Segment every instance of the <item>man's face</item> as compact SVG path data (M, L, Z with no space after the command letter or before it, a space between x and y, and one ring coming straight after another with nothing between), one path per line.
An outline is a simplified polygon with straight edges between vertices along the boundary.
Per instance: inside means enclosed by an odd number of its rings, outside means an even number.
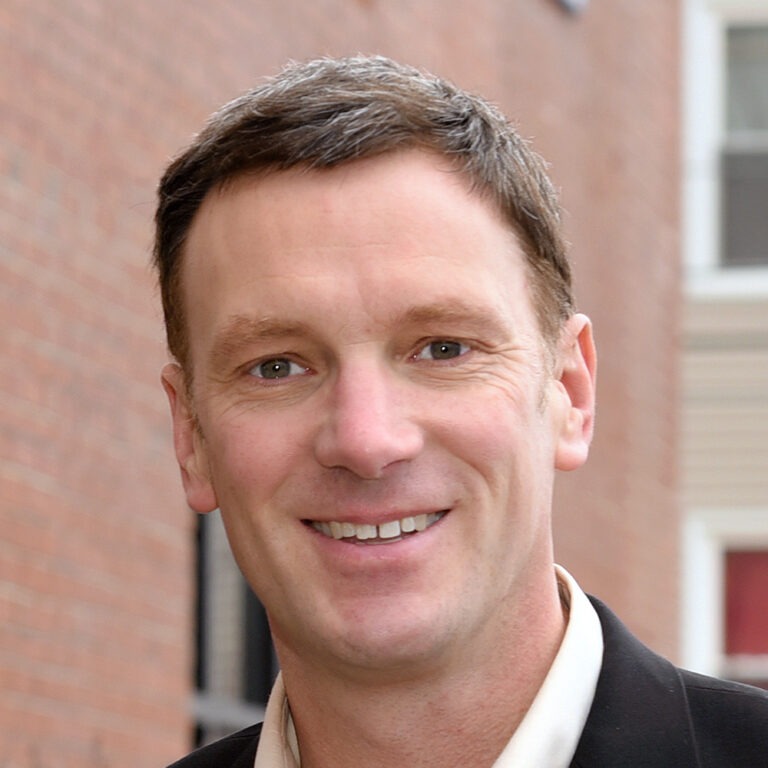
M585 368L581 351L589 330L580 317L571 320L559 355L569 376L553 372L531 308L524 260L513 234L490 203L469 192L465 179L434 155L412 151L320 171L290 171L241 180L205 199L188 237L183 275L193 381L187 395L178 368L167 367L164 378L174 413L176 446L190 506L202 513L220 507L236 560L268 612L279 652L325 664L372 669L410 668L471 647L493 646L511 615L552 585L549 517L554 469L577 467L587 453L589 413L573 400L572 371Z

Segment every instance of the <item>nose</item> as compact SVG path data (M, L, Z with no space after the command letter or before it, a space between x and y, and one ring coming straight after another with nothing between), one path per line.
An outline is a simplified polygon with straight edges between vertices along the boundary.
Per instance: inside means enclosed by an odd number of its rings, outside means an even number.
M379 365L354 365L340 372L334 384L327 413L316 439L315 454L319 463L328 468L344 468L365 479L381 478L387 466L411 460L417 456L423 447L423 436L421 428L409 415L406 393L407 384L398 381L394 373Z

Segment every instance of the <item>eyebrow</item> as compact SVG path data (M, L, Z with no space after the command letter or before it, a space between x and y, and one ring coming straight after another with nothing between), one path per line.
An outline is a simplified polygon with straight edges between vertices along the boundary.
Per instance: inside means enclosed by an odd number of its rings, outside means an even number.
M308 324L298 321L289 321L268 317L261 318L238 314L230 317L215 335L209 356L209 361L213 370L220 370L226 367L233 356L246 345L260 342L310 336L313 332ZM506 338L510 333L496 313L489 308L468 304L458 298L409 308L399 316L395 315L393 325L410 326L433 326L440 332L452 333L457 325L462 333L471 332L480 335L489 333Z
M458 299L452 299L441 302L420 306L413 307L406 311L403 317L404 324L421 325L439 325L458 326L476 333L489 332L507 337L510 333L496 312L489 308L470 304Z
M226 366L233 355L248 344L264 341L284 339L300 336L306 336L309 332L309 327L305 324L300 322L284 321L268 317L260 318L243 315L232 315L215 335L209 356L209 360L213 370L217 370Z

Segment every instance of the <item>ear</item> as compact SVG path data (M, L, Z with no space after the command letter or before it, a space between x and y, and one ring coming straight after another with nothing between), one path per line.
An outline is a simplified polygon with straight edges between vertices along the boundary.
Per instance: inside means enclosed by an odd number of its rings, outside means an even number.
M581 467L587 459L593 432L595 408L596 354L591 323L585 315L575 314L566 321L561 335L558 368L558 381L561 392L565 395L566 411L562 414L556 446L555 465L557 469L568 471Z
M176 457L180 468L183 485L189 506L198 513L206 513L216 509L218 505L211 481L205 442L196 423L189 399L188 389L181 367L175 363L169 363L162 369L161 382L168 397L173 423L173 434Z

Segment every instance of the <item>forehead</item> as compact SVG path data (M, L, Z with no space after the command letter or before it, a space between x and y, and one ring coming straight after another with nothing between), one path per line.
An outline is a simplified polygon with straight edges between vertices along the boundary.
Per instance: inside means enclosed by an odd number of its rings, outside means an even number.
M295 247L309 248L319 256L326 248L392 243L393 248L382 257L397 258L397 248L404 252L446 249L447 243L456 242L457 251L467 239L503 237L510 251L517 250L517 238L496 205L470 189L469 179L445 156L421 150L410 149L318 170L302 167L238 176L209 192L193 219L186 241L184 260L191 272L226 257L252 255L266 269L274 248L281 250L280 257ZM478 258L478 248L465 248L461 258L470 262Z
M515 236L495 205L471 191L467 179L443 157L419 150L357 161L327 170L292 169L259 176L244 176L209 194L198 212L187 239L183 279L191 342L234 315L271 316L278 312L301 314L338 312L360 300L372 319L399 311L407 312L422 301L475 303L502 312L518 288L528 295L523 258Z
M324 224L337 224L346 212L358 225L353 230L368 235L374 230L376 221L386 228L389 222L381 216L394 211L401 220L409 216L423 223L441 216L453 216L459 207L468 215L483 208L483 216L491 218L506 229L500 208L471 189L472 185L466 173L446 156L428 150L408 149L318 169L298 166L285 170L269 170L235 176L210 192L205 198L193 222L190 234L193 238L202 218L208 217L214 208L218 218L229 212L235 214L240 207L248 206L254 211L267 208L295 209L298 199L304 207L302 218L322 219ZM294 220L292 230L297 235L305 233L301 220ZM318 238L323 232L316 227L313 235ZM270 223L263 219L258 224L265 227Z

